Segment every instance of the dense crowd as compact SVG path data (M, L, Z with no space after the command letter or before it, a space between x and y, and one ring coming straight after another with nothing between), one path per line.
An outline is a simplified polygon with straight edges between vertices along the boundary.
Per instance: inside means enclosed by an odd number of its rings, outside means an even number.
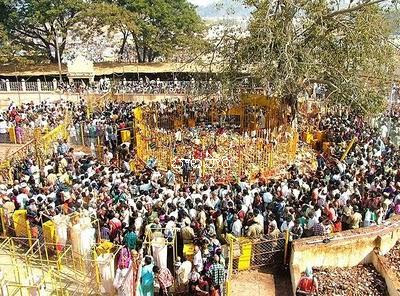
M183 183L180 173L169 169L165 172L158 171L156 164L149 165L142 171L132 171L129 163L134 157L134 148L129 145L115 146L117 129L132 121L132 109L137 103L108 104L103 111L94 113L88 118L85 104L70 105L76 124L83 120L102 132L108 147L104 151L103 159L97 159L92 155L78 153L66 142L60 141L53 155L45 160L44 166L40 168L34 158L27 158L21 166L15 170L13 184L1 184L1 204L10 216L16 209L26 209L33 233L42 240L42 223L61 213L81 212L100 221L100 231L97 238L126 246L125 251L144 253L144 263L141 278L142 295L153 295L156 286L160 295L168 295L168 291L174 284L176 291L193 295L222 295L225 280L226 260L223 250L228 236L279 239L288 230L290 241L309 236L324 236L344 230L381 224L392 215L400 214L400 160L398 147L393 145L386 129L370 127L362 117L347 113L339 114L329 114L319 120L319 128L324 131L332 145L330 153L326 154L319 153L317 157L318 168L315 172L301 173L295 165L288 168L288 177L283 179L264 179L250 180L245 176L228 184L216 184L213 178L192 183L190 168L181 168L189 175ZM146 241L154 241L162 238L171 242L176 235L179 260L173 263L171 249L167 251L167 266L162 266L157 258L143 247ZM30 106L27 112L44 117L50 122L56 121L59 110L55 107ZM190 106L192 111L202 107L198 104L175 103L155 103L161 114ZM353 137L357 137L357 141L344 161L338 160L346 145ZM193 257L189 259L183 251L190 243L195 245Z
M69 105L66 103L53 103L43 102L39 104L35 104L32 102L17 106L13 103L9 105L8 109L0 113L0 143L6 143L10 141L9 130L11 127L15 128L16 143L23 143L25 139L32 136L33 130L36 128L40 128L43 132L48 131L54 128L64 120Z
M215 82L211 80L207 81L181 80L176 79L168 81L158 79L141 78L138 80L127 81L126 79L114 81L107 77L104 77L95 82L90 83L86 83L83 81L71 83L65 82L58 85L59 90L64 92L81 93L85 92L96 93L105 93L111 91L118 93L149 94L165 94L174 95L194 93L218 92L221 88L220 82Z

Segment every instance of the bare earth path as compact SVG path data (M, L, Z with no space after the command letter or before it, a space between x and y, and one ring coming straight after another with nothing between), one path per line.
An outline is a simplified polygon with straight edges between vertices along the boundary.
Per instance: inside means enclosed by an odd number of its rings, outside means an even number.
M278 273L262 272L255 270L250 271L244 271L232 276L232 296L292 296L290 278L289 274L285 275Z

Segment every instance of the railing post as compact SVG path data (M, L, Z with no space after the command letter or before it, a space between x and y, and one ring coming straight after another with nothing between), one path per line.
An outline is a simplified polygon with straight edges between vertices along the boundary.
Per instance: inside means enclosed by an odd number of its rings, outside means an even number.
M17 140L16 136L15 127L13 126L9 128L9 138L11 143L16 144L17 144Z
M6 88L7 92L10 92L11 88L10 87L10 82L7 78L6 80Z
M22 79L21 82L21 86L22 92L26 92L26 83L25 79Z
M52 82L53 83L53 87L54 91L57 90L58 85L57 84L57 80L54 78Z
M287 229L285 235L285 239L284 254L284 260L283 264L285 265L287 261L288 250L289 240L289 229Z
M41 83L40 79L37 79L37 86L38 92L41 92Z
M0 208L0 215L2 230L4 238L5 237L7 236L7 228L6 228L7 226L5 214L4 208Z

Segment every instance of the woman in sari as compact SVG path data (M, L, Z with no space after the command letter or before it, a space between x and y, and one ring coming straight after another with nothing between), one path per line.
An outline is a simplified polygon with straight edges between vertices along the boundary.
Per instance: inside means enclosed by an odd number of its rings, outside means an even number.
M153 267L154 265L150 256L146 256L145 259L145 264L142 269L141 276L141 296L154 296L154 278Z

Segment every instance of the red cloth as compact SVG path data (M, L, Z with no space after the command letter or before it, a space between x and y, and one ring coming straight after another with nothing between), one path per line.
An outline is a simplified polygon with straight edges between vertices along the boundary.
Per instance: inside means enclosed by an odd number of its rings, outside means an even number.
M300 283L299 284L298 289L303 292L310 293L315 292L315 287L313 281L313 279L308 277L304 277L300 279Z

